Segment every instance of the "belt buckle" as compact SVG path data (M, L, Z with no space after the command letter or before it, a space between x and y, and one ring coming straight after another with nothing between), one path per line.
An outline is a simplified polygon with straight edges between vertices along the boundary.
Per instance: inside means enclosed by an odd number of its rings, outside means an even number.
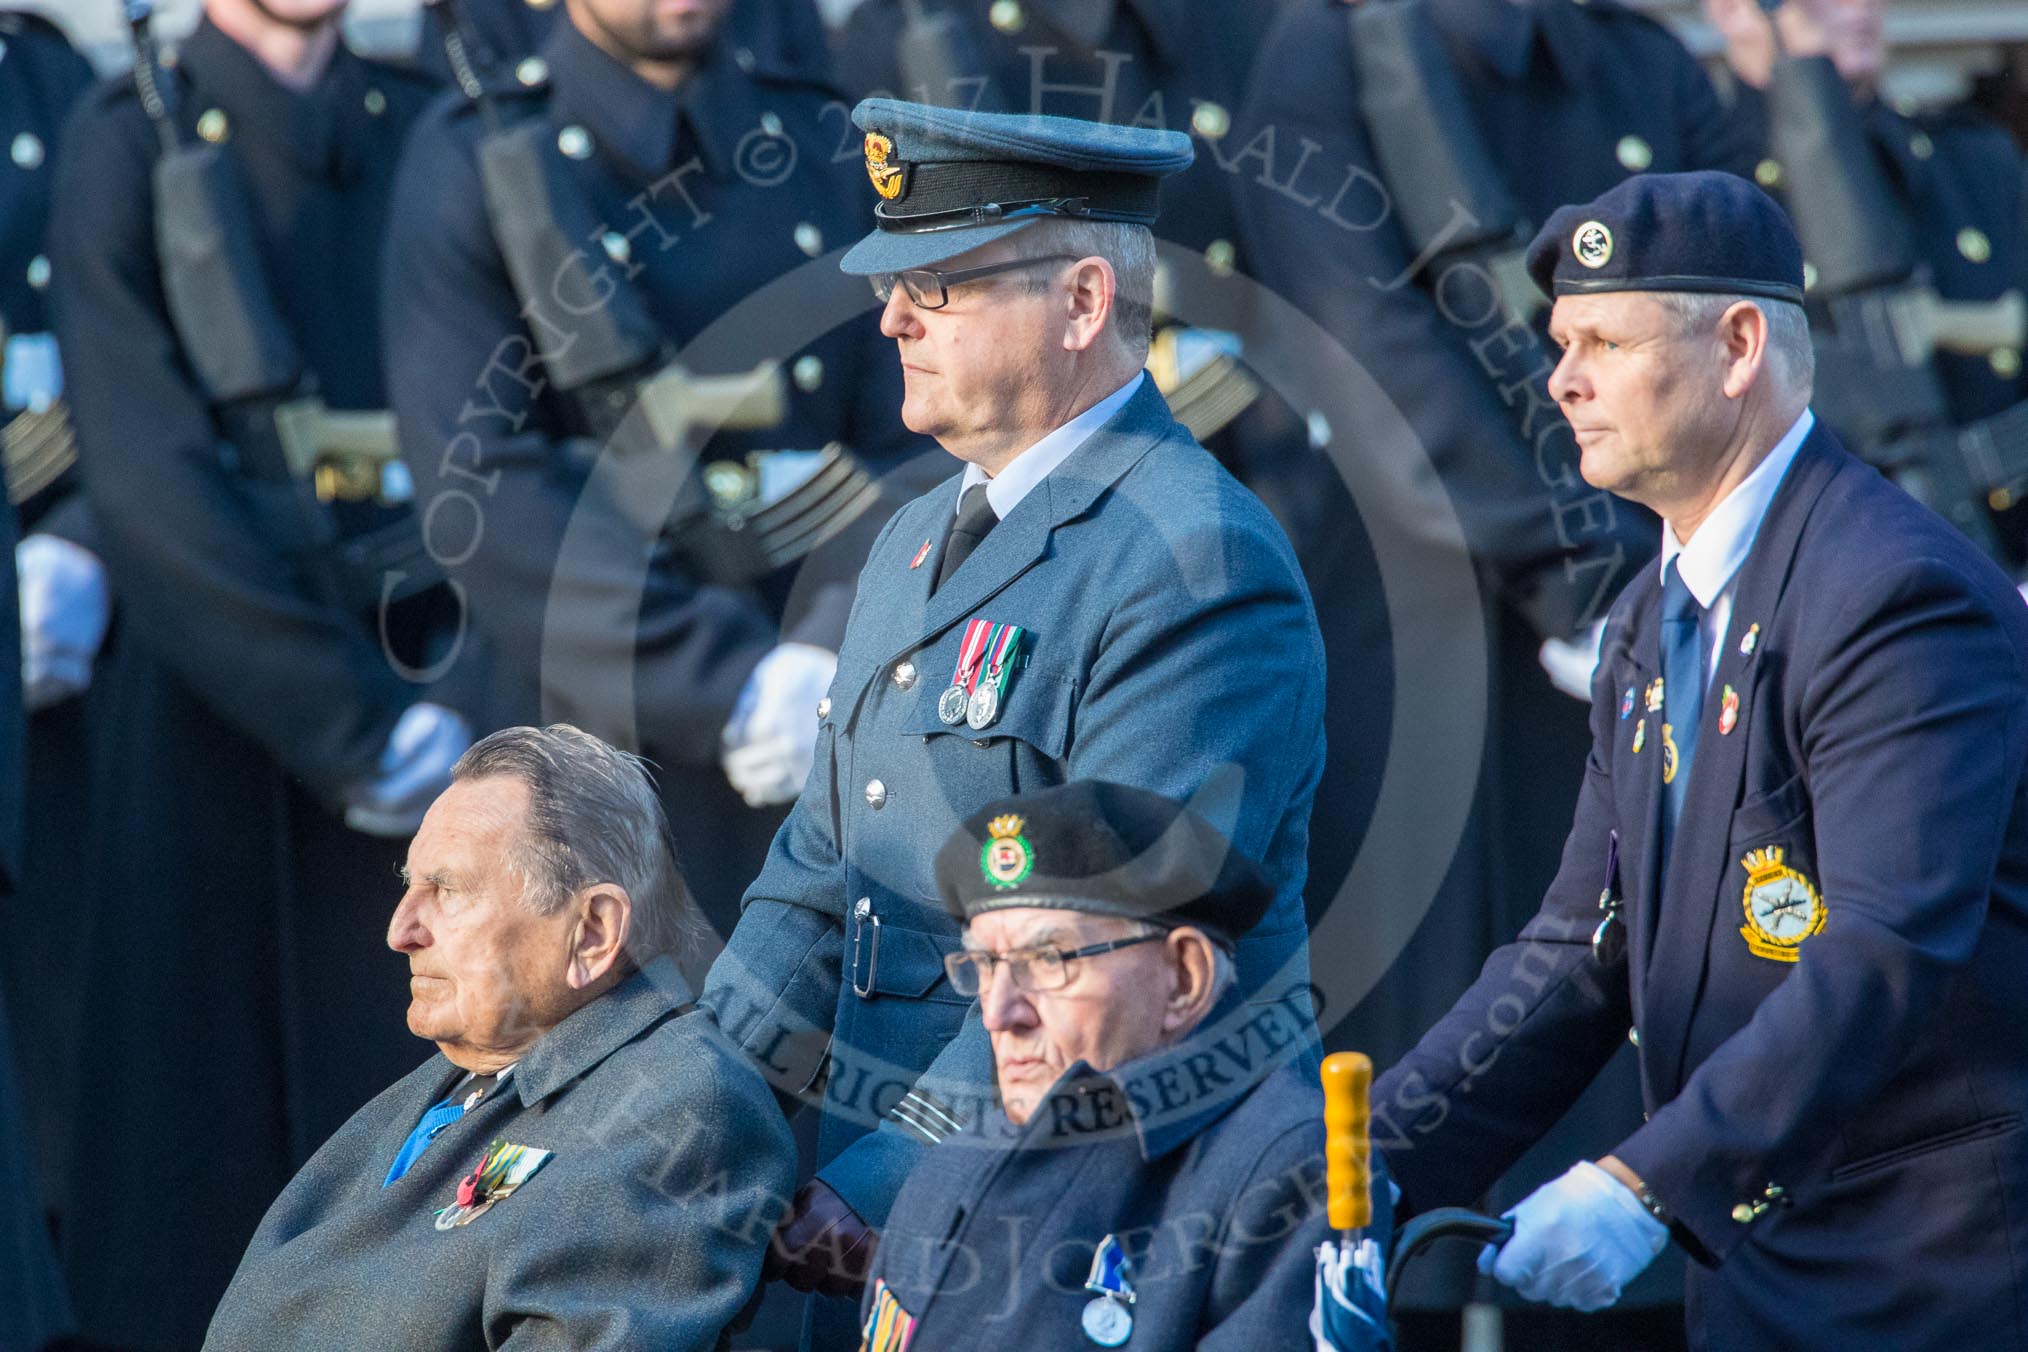
M854 951L852 985L855 995L862 999L871 998L877 969L880 940L880 918L872 912L870 898L861 898L855 910ZM861 947L867 948L866 972L863 986L859 975ZM871 943L867 946L866 937L869 927L871 931Z

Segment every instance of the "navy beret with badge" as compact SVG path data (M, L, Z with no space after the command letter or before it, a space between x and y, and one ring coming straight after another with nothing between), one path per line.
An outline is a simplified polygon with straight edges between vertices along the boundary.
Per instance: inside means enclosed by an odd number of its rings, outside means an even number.
M1052 217L1151 224L1158 215L1160 179L1190 166L1195 156L1188 136L1179 132L1092 122L1050 115L988 113L868 97L851 114L863 133L866 170L878 197L875 230L846 253L839 266L850 275L872 275L928 267Z
M1746 295L1801 304L1804 291L1802 248L1784 211L1754 183L1721 171L1634 175L1587 204L1562 207L1552 214L1529 246L1526 259L1529 275L1551 297L1628 291L1656 291Z
M1040 907L1139 920L1169 928L1192 926L1229 947L1261 920L1275 894L1261 870L1210 823L1181 803L1150 791L1107 781L1074 781L1067 784L997 800L969 816L939 851L934 865L938 889L945 906L963 923L997 908Z

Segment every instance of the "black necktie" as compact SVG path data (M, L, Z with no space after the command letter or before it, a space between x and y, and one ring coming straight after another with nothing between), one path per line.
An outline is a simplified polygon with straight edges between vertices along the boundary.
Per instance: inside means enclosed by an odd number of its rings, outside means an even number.
M979 483L966 490L939 563L935 587L939 589L998 523L998 518L988 498L986 484Z

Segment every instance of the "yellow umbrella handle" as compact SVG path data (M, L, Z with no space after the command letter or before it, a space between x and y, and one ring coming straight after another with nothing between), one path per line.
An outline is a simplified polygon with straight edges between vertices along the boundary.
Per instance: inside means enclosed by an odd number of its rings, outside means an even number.
M1371 1223L1369 1126L1372 1062L1363 1053L1335 1053L1324 1059L1321 1075L1325 1100L1326 1170L1329 1222L1334 1229L1345 1231L1362 1229Z

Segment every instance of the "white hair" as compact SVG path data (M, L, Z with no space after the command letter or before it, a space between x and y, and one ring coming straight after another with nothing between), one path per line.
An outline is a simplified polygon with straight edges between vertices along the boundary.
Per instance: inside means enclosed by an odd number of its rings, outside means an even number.
M1108 325L1129 354L1144 362L1152 334L1156 254L1154 238L1147 225L1052 216L1011 237L1018 257L1031 258L1060 253L1079 257L1103 257L1112 267L1117 281L1112 315ZM1047 287L1047 282L1039 279L1030 284L1038 291Z
M1805 312L1799 304L1748 295L1681 292L1657 292L1657 297L1673 312L1683 333L1713 329L1721 316L1736 303L1748 303L1759 309L1766 320L1768 364L1782 392L1808 396L1812 389L1815 370L1814 349Z

